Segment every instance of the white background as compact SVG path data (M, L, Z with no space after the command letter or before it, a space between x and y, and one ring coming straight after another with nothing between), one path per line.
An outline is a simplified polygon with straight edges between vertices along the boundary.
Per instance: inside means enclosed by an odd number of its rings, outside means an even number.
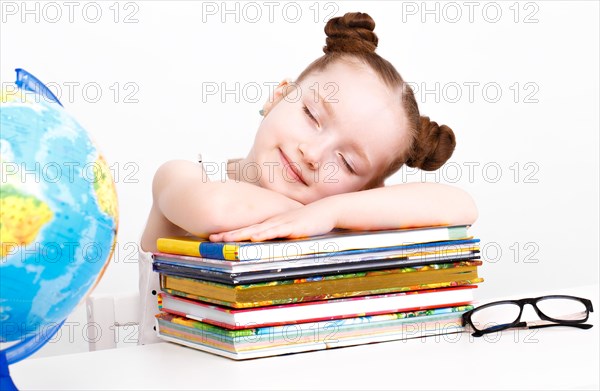
M457 149L445 168L429 174L410 169L398 172L388 183L425 181L455 184L470 192L478 203L480 218L470 231L482 240L484 264L479 273L487 280L478 289L479 298L498 297L529 291L557 289L598 282L599 52L599 5L596 1L476 2L305 2L203 3L190 1L80 2L22 2L2 1L0 39L0 79L3 84L14 82L14 68L23 67L59 92L62 103L90 132L114 170L119 200L120 216L117 251L96 291L116 294L137 290L137 242L144 226L151 203L150 186L155 169L169 159L194 159L199 151L208 160L245 156L260 120L259 112L272 84L286 77L294 78L323 51L325 18L351 11L367 12L374 18L380 42L377 52L394 64L405 80L415 85L421 113L451 127L457 135ZM54 354L85 350L80 329L73 328L74 337L47 345L39 354ZM83 307L79 307L70 320L84 322ZM214 85L220 89L214 96L205 94ZM262 86L261 99L255 102L257 85Z

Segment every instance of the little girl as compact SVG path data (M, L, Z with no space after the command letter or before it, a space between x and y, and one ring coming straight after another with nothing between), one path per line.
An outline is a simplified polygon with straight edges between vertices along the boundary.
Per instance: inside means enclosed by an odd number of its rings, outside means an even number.
M383 181L404 165L435 171L449 159L455 147L455 138L452 129L421 116L412 90L389 62L375 53L378 39L373 31L375 23L369 15L362 13L349 13L328 21L325 30L327 37L323 56L311 63L294 82L284 81L275 89L273 99L266 103L261 112L264 117L257 131L254 143L246 158L228 161L226 181L210 181L202 165L188 161L168 161L157 170L152 183L153 203L140 245L140 289L143 305L140 326L140 344L158 341L154 327L154 315L157 311L158 275L151 270L151 253L156 251L156 241L158 237L190 234L215 241L264 240L280 237L292 238L326 233L335 228L375 230L440 225L470 225L477 219L477 209L471 197L459 188L433 183L412 183L385 187Z

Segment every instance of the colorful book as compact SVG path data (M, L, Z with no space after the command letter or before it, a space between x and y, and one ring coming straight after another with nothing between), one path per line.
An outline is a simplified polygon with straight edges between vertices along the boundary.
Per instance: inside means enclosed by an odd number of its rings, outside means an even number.
M471 305L418 311L351 318L336 320L240 330L230 330L194 320L163 312L157 315L157 332L159 337L165 340L237 360L247 359L334 348L371 343L450 334L462 332L461 317L463 313L473 308Z
M173 314L229 329L245 329L299 323L316 322L321 321L413 311L436 308L460 306L470 304L473 300L473 289L476 285L459 287L357 297L262 307L247 309L234 309L170 295L164 293L160 293L161 310Z
M231 285L162 274L160 276L161 289L167 293L194 298L204 301L236 308L246 308L295 302L322 300L333 298L361 296L372 294L380 294L422 289L417 287L438 288L442 287L474 284L483 280L478 277L477 268L481 265L481 261L465 261L461 262L409 267L394 269L360 272L329 276L317 276L308 278L239 285Z
M305 255L292 260L259 260L240 262L162 253L153 254L154 264L162 266L170 265L188 268L207 272L226 273L232 276L240 276L246 273L280 271L292 271L292 269L310 269L322 267L327 268L360 267L359 264L376 266L381 265L395 266L443 262L445 260L453 258L460 259L478 258L480 252L479 239L462 240L428 243L373 249L350 250L336 253ZM156 271L161 271L157 266Z
M349 250L381 248L418 243L425 243L452 240L468 239L468 226L448 226L446 227L430 227L410 229L367 231L339 230L323 235L300 239L273 240L261 242L212 242L196 237L186 236L159 238L157 242L158 252L207 258L235 261L266 260L291 260L303 255L314 254L332 253Z
M168 275L185 277L233 285L258 283L282 280L303 278L315 276L326 276L365 271L380 270L403 267L427 265L437 262L444 263L474 260L479 260L479 254L468 254L447 257L442 260L432 256L430 259L412 260L391 259L387 260L326 265L321 265L299 268L293 268L241 273L225 273L178 263L174 262L154 261L153 266L154 271Z

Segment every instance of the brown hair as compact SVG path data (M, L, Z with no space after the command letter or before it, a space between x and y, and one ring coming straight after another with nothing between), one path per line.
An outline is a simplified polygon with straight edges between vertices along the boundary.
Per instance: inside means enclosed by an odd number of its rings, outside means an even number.
M371 67L384 83L391 89L400 91L402 106L409 122L408 137L409 143L403 150L397 151L396 155L385 171L371 181L367 187L373 187L395 172L405 164L411 167L429 171L435 170L442 166L451 156L456 144L453 131L446 125L439 125L425 116L420 115L417 103L412 88L404 80L392 64L375 53L378 42L378 37L373 31L375 27L375 22L367 13L356 13L347 13L343 16L330 19L325 26L326 44L323 49L325 54L313 62L299 75L297 82L301 81L311 73L321 71L333 63L350 59L357 59Z

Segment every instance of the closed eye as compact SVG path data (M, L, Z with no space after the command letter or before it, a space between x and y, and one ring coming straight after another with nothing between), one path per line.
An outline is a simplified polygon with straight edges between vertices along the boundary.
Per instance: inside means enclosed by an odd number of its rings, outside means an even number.
M306 105L303 105L303 110L306 115L314 122L318 125L318 121L316 119L312 114Z
M339 154L344 165L349 172L355 175L356 175L356 172L344 157L342 154Z

